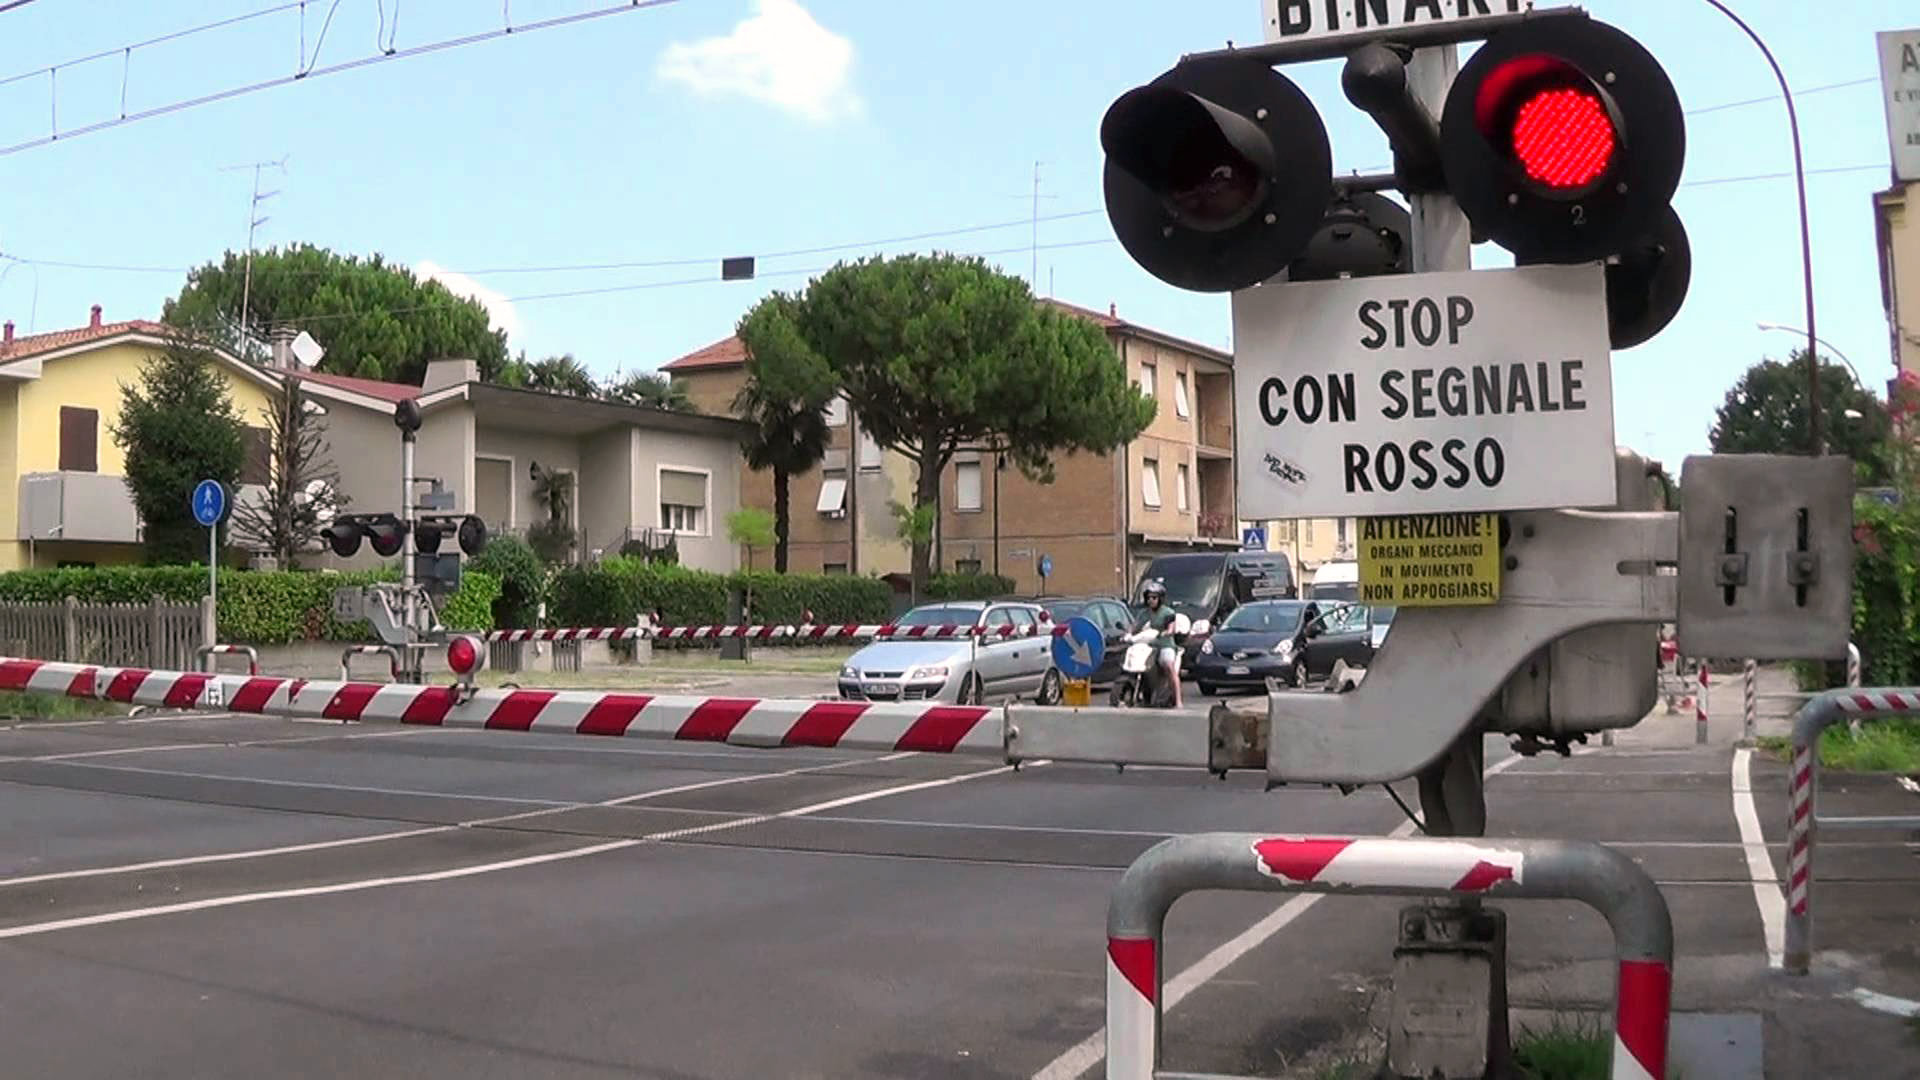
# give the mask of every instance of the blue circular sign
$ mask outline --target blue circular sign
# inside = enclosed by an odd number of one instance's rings
[[[1093,621],[1084,617],[1074,617],[1066,622],[1064,631],[1053,638],[1052,651],[1054,663],[1064,677],[1079,679],[1091,677],[1100,664],[1105,654],[1105,642],[1103,633]]]
[[[1038,563],[1038,570],[1041,577],[1045,578],[1052,576],[1053,564],[1050,556],[1042,554]]]
[[[223,485],[211,478],[200,482],[194,490],[191,501],[191,506],[194,518],[202,526],[211,527],[217,524],[224,515],[227,502],[227,493]]]

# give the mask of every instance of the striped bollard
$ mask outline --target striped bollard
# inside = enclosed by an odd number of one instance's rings
[[[1744,664],[1743,681],[1744,700],[1743,705],[1743,739],[1750,742],[1756,737],[1757,719],[1757,662],[1749,658]]]
[[[1708,741],[1708,708],[1709,674],[1707,661],[1701,660],[1698,667],[1698,694],[1696,700],[1696,745],[1706,745]]]
[[[1849,642],[1847,653],[1846,686],[1851,689],[1858,689],[1862,683],[1862,664],[1860,651],[1854,643]],[[1861,720],[1857,715],[1849,719],[1849,730],[1857,736],[1861,727]]]

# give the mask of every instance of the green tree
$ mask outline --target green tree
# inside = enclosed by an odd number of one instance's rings
[[[903,455],[916,466],[915,508],[936,507],[941,474],[958,448],[991,439],[1003,440],[1025,474],[1049,480],[1055,453],[1107,452],[1137,436],[1154,417],[1155,403],[1127,380],[1123,364],[1097,325],[1036,303],[1025,283],[971,257],[910,255],[837,265],[812,283],[799,307],[798,325],[813,354],[822,358],[865,429],[876,442]],[[916,540],[911,561],[916,592],[929,574],[930,543]]]
[[[1801,349],[1785,363],[1769,359],[1751,366],[1728,392],[1710,432],[1710,445],[1715,453],[1803,454],[1807,451],[1808,412],[1805,352]],[[1858,385],[1849,368],[1821,358],[1819,365],[1820,403],[1828,451],[1853,458],[1861,484],[1880,485],[1888,478],[1887,442],[1891,424],[1884,404]]]
[[[167,344],[162,353],[142,366],[137,385],[122,385],[121,413],[110,433],[125,453],[125,481],[144,527],[146,561],[152,565],[188,564],[206,557],[205,529],[194,521],[189,502],[197,483],[208,478],[233,487],[243,465],[243,421],[228,395],[219,362],[205,344],[182,339]]]
[[[456,296],[439,282],[421,280],[405,266],[389,263],[377,254],[363,260],[307,244],[253,253],[250,285],[245,253],[226,252],[221,259],[192,270],[180,294],[163,306],[164,321],[210,337],[237,351],[242,297],[246,295],[246,326],[256,337],[267,326],[288,325],[304,329],[327,350],[319,369],[331,373],[419,384],[431,359],[464,358],[476,360],[483,379],[493,379],[507,360],[505,332],[492,329],[486,309],[476,300]]]
[[[599,393],[599,387],[586,367],[570,353],[544,358],[525,365],[525,389],[582,397],[596,397]]]
[[[834,394],[833,373],[801,336],[796,320],[800,300],[776,291],[742,316],[736,331],[747,350],[747,380],[733,403],[735,413],[752,425],[742,439],[743,454],[750,469],[771,471],[774,489],[774,570],[787,571],[791,521],[790,488],[792,475],[808,471],[823,460],[830,437],[824,410]]]
[[[775,539],[773,515],[761,508],[744,508],[731,512],[727,517],[727,534],[730,541],[745,548],[747,553],[747,570],[753,570],[753,554],[755,549],[773,546]]]
[[[574,494],[574,473],[542,468],[535,461],[529,465],[533,476],[532,498],[547,512],[546,520],[534,524],[528,531],[527,541],[543,561],[549,564],[569,562],[579,539],[571,525],[571,510]]]
[[[297,380],[290,380],[267,421],[269,479],[262,499],[238,502],[233,511],[234,532],[242,542],[276,557],[283,568],[294,569],[300,553],[312,546],[318,534],[348,500],[338,492],[339,476],[330,459],[323,416],[313,412]]]
[[[622,404],[676,412],[692,413],[697,411],[687,394],[684,385],[665,374],[656,372],[637,372],[609,382],[602,389],[602,395],[609,400]]]

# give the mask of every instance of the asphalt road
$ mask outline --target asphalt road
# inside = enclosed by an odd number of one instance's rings
[[[1097,1074],[1103,1011],[1104,908],[1118,870],[1167,833],[1208,830],[1384,834],[1405,820],[1381,792],[1290,787],[1264,793],[1261,776],[1049,764],[1013,773],[989,759],[780,750],[501,733],[355,727],[236,717],[163,717],[148,721],[0,729],[0,1039],[9,1075],[188,1077],[874,1077],[1062,1079]],[[1282,910],[1273,896],[1208,892],[1180,901],[1168,928],[1168,1067],[1273,1076],[1363,1039],[1391,964],[1395,901],[1334,897]],[[1682,1008],[1738,1009],[1766,965],[1760,926],[1727,793],[1727,751],[1654,748],[1513,761],[1490,739],[1492,832],[1620,841],[1665,883],[1685,951],[1676,990]],[[1510,904],[1515,1003],[1600,1004],[1611,992],[1610,938],[1600,919],[1571,903]]]

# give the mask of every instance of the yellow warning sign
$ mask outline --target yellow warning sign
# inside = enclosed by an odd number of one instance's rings
[[[1496,513],[1455,513],[1394,517],[1362,518],[1359,523],[1359,557],[1360,599],[1361,603],[1413,607],[1484,605],[1498,600],[1501,561]]]
[[[1069,707],[1086,707],[1091,705],[1091,681],[1086,679],[1066,679],[1063,684],[1063,704]]]

